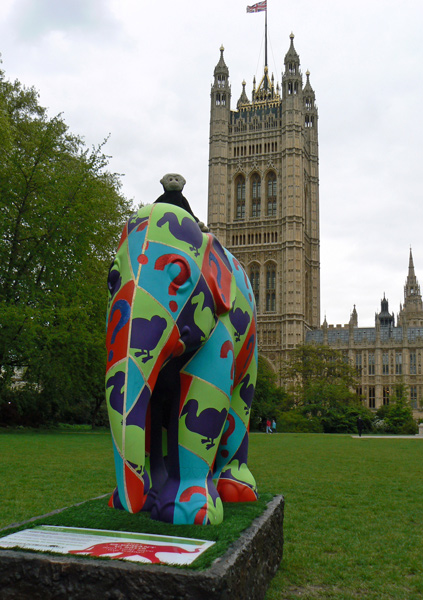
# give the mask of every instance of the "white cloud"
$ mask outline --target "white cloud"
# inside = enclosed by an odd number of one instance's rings
[[[111,170],[124,174],[123,191],[137,203],[153,201],[161,192],[160,179],[165,172],[180,171],[187,180],[185,192],[199,218],[206,219],[208,174],[209,96],[214,68],[219,58],[219,47],[223,42],[232,88],[232,107],[236,104],[245,78],[247,93],[251,95],[253,76],[262,77],[264,14],[247,15],[245,0],[216,0],[212,3],[127,0],[2,0],[0,36],[5,74],[39,90],[42,104],[48,107],[51,115],[62,112],[72,132],[85,136],[88,145],[97,144],[111,133],[105,152],[112,155]],[[423,57],[423,39],[421,33],[423,6],[419,0],[377,0],[342,3],[337,0],[299,0],[290,4],[269,0],[269,67],[279,82],[292,30],[304,73],[309,68],[319,110],[321,234],[322,320],[325,311],[329,322],[347,322],[354,303],[357,307],[360,325],[371,325],[384,291],[390,302],[390,311],[398,311],[408,266],[408,251],[412,245],[417,275],[423,285],[422,190],[421,147],[423,120],[420,116],[423,80],[420,74]]]

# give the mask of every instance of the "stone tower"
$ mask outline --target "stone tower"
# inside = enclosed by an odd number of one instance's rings
[[[400,305],[400,311],[398,317],[398,326],[423,327],[423,307],[422,298],[420,290],[420,286],[416,277],[415,272],[413,258],[411,248],[410,250],[408,274],[404,288],[404,301],[403,305]]]
[[[211,96],[208,209],[208,223],[211,230],[242,264],[250,278],[257,302],[259,350],[277,370],[286,351],[304,342],[306,330],[320,327],[319,205],[318,156],[318,115],[308,70],[304,86],[299,57],[294,47],[294,35],[290,34],[290,48],[285,57],[281,88],[275,82],[266,65],[260,83],[254,77],[250,101],[247,95],[245,81],[235,110],[231,110],[231,88],[229,84],[229,71],[224,59],[224,47],[220,49],[220,59],[215,68]]]

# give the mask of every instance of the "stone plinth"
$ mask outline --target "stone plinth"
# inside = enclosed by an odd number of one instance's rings
[[[0,550],[0,587],[2,600],[86,600],[91,598],[109,600],[198,600],[206,598],[210,600],[259,600],[264,598],[268,584],[276,572],[282,559],[283,549],[283,525],[284,503],[283,496],[277,496],[268,505],[264,513],[258,517],[222,557],[216,560],[209,569],[198,572],[159,565],[136,564],[114,560],[97,560],[64,556],[55,556],[23,551]]]

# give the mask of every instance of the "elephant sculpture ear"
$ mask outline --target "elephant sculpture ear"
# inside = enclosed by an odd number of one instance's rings
[[[232,295],[233,271],[228,259],[223,248],[216,238],[212,234],[207,234],[209,238],[202,265],[202,273],[212,294],[216,307],[216,315],[224,314],[229,311],[232,305],[233,300]]]

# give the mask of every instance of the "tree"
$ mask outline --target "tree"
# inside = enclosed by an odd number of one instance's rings
[[[251,410],[251,421],[252,425],[257,427],[263,418],[275,418],[277,421],[282,411],[288,410],[292,404],[290,399],[284,389],[277,386],[276,381],[276,375],[262,356],[258,356],[258,370],[256,387]]]
[[[302,414],[314,419],[318,418],[325,432],[356,431],[356,421],[359,414],[365,422],[370,424],[372,415],[361,403],[354,390],[356,383],[356,374],[354,369],[344,358],[341,352],[327,346],[314,344],[300,346],[292,351],[289,355],[283,369],[283,376],[290,392],[295,400],[295,406]]]
[[[376,414],[379,419],[383,420],[385,432],[394,434],[413,435],[418,432],[418,427],[413,417],[413,412],[408,400],[408,394],[407,387],[402,381],[394,386],[394,392],[391,397],[389,405],[384,405],[379,408]]]
[[[85,404],[89,416],[102,401],[105,362],[104,339],[107,271],[115,249],[122,223],[130,214],[130,203],[121,195],[119,177],[107,171],[108,159],[103,152],[104,143],[90,150],[86,148],[82,139],[70,133],[61,115],[49,119],[46,109],[38,105],[38,93],[32,88],[26,88],[16,81],[11,84],[0,69],[0,412],[13,401],[15,414],[30,415],[30,420],[56,420],[65,414],[81,412],[77,407]]]
[[[319,409],[337,406],[340,402],[349,404],[356,402],[356,395],[352,389],[356,383],[356,375],[352,366],[344,360],[342,353],[328,346],[311,344],[299,346],[290,353],[284,365],[282,374],[296,400],[296,406],[308,406],[311,410],[314,405]]]

